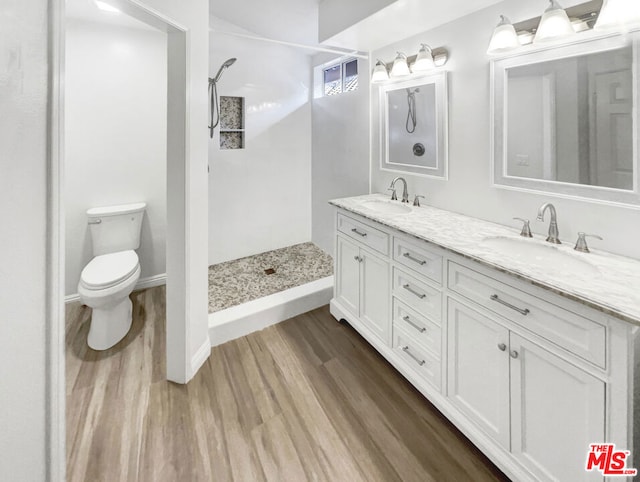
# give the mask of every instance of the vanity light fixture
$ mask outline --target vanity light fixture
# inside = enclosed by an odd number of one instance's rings
[[[435,67],[434,59],[432,55],[432,51],[431,47],[423,43],[417,55],[415,60],[411,66],[411,70],[414,72],[422,72],[426,71],[431,70]]]
[[[628,25],[636,24],[640,24],[640,2],[637,0],[605,0],[594,28],[603,30],[607,29],[624,27]]]
[[[640,26],[640,0],[605,0],[604,7],[602,0],[592,0],[570,7],[565,10],[561,7],[557,0],[549,0],[549,6],[541,17],[535,17],[511,25],[506,17],[501,16],[501,20],[494,30],[486,53],[490,55],[500,54],[534,43],[542,43],[566,38],[570,39],[577,33],[593,29],[596,21],[600,24],[602,15],[607,15],[604,8],[609,4],[610,8],[619,2],[624,5],[622,14],[615,14],[618,18],[623,17],[627,19],[636,12],[638,12],[638,21]],[[517,43],[513,39],[512,27],[515,32]]]
[[[489,54],[493,54],[508,51],[521,46],[518,36],[514,27],[508,18],[503,15],[500,16],[500,21],[494,30],[487,52]]]
[[[414,73],[418,75],[435,69],[444,66],[448,60],[448,52],[445,48],[441,47],[433,49],[427,44],[421,44],[421,47],[417,54],[408,57],[402,52],[398,52],[392,64],[385,64],[382,60],[378,59],[372,72],[371,83],[379,83],[387,81],[394,78],[401,78],[409,76]]]
[[[555,40],[563,37],[567,37],[576,33],[570,20],[566,12],[556,0],[549,0],[550,4],[543,14],[535,35],[534,43]]]
[[[383,82],[389,80],[389,74],[386,66],[384,62],[378,59],[374,68],[372,75],[371,82],[376,83]]]
[[[94,0],[95,3],[98,8],[103,11],[111,13],[121,13],[121,11],[115,7],[108,3],[100,0]]]
[[[408,65],[407,60],[407,56],[401,52],[397,52],[397,55],[394,61],[390,74],[391,77],[399,77],[408,76],[411,72]]]

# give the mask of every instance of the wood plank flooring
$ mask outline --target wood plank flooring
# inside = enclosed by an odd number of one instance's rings
[[[492,464],[350,327],[335,321],[326,306],[213,349],[211,357],[186,387],[165,381],[164,287],[134,293],[134,323],[126,339],[107,352],[94,352],[86,346],[90,310],[76,302],[67,306],[67,464],[69,481],[217,481],[307,481],[421,481],[505,481],[509,480]]]

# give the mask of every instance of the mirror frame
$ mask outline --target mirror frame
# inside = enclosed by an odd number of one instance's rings
[[[448,99],[447,76],[446,71],[439,71],[432,74],[412,78],[408,80],[379,85],[379,113],[380,153],[380,169],[384,171],[408,173],[421,176],[444,180],[448,180]],[[395,163],[389,160],[388,92],[422,86],[420,85],[435,84],[436,136],[436,167],[426,167],[407,164]]]
[[[640,205],[640,167],[638,161],[640,145],[638,110],[640,103],[640,81],[638,73],[640,58],[640,42],[638,33],[623,35],[616,33],[604,35],[597,32],[582,33],[579,40],[561,45],[553,44],[542,47],[533,45],[521,48],[517,52],[492,59],[490,65],[491,101],[491,161],[492,187],[549,194],[558,197],[578,198],[610,204]],[[632,144],[633,152],[632,162],[634,173],[632,190],[614,188],[519,177],[507,175],[507,170],[505,140],[507,136],[505,121],[507,109],[507,70],[515,67],[609,51],[632,45],[633,130]]]

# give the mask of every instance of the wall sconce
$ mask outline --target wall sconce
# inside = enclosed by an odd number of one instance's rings
[[[382,61],[378,59],[374,68],[371,79],[371,83],[377,83],[389,80],[389,74],[386,65]]]
[[[599,17],[601,10],[605,9],[601,0],[592,0],[569,8],[565,10],[558,4],[557,0],[549,0],[550,4],[541,17],[536,17],[511,25],[506,17],[501,16],[501,20],[494,30],[487,52],[489,55],[503,53],[529,44],[555,40],[563,38],[571,38],[576,33],[593,29]],[[605,0],[605,6],[608,1],[613,3],[617,2],[633,4],[640,4],[639,0]],[[510,32],[512,26],[519,42],[514,42],[512,33]],[[632,7],[640,12],[640,5]],[[627,9],[625,5],[625,18],[628,18]]]
[[[390,77],[399,77],[408,76],[411,72],[408,65],[407,58],[405,54],[401,52],[397,52],[397,55],[393,63],[390,74]]]
[[[564,37],[568,37],[576,33],[566,12],[556,0],[549,0],[550,4],[543,14],[534,38],[533,42],[549,41]]]
[[[421,44],[421,48],[416,56],[416,58],[411,67],[412,72],[422,72],[426,71],[431,70],[435,67],[434,59],[432,55],[432,51],[430,47],[426,44]]]
[[[378,59],[372,73],[371,82],[378,83],[386,81],[391,78],[406,77],[414,73],[419,73],[426,72],[445,65],[448,60],[448,51],[444,48],[433,49],[426,44],[421,44],[421,47],[417,54],[407,57],[403,52],[398,52],[392,64],[386,64],[382,61]]]
[[[637,0],[605,0],[594,28],[602,30],[622,27],[633,24],[640,24],[640,2]]]
[[[489,54],[498,53],[511,50],[520,46],[521,45],[514,27],[511,23],[508,18],[501,14],[500,20],[493,33],[487,52]]]

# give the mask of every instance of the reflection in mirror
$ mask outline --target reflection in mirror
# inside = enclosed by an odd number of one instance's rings
[[[389,142],[389,158],[391,162],[400,164],[424,166],[433,168],[437,167],[437,157],[435,114],[435,84],[417,86],[388,92]]]
[[[622,49],[516,67],[507,69],[507,175],[631,190],[633,186],[632,85],[632,54],[630,46]]]
[[[611,35],[584,41],[507,56],[492,62],[493,114],[493,169],[495,185],[567,195],[619,203],[640,204],[640,174],[637,167],[638,143],[636,112],[638,104],[638,39],[631,35]]]
[[[436,74],[407,81],[380,86],[381,152],[381,169],[414,173],[435,177],[446,178],[447,168],[446,110],[447,106],[446,81],[446,73],[442,72]]]

